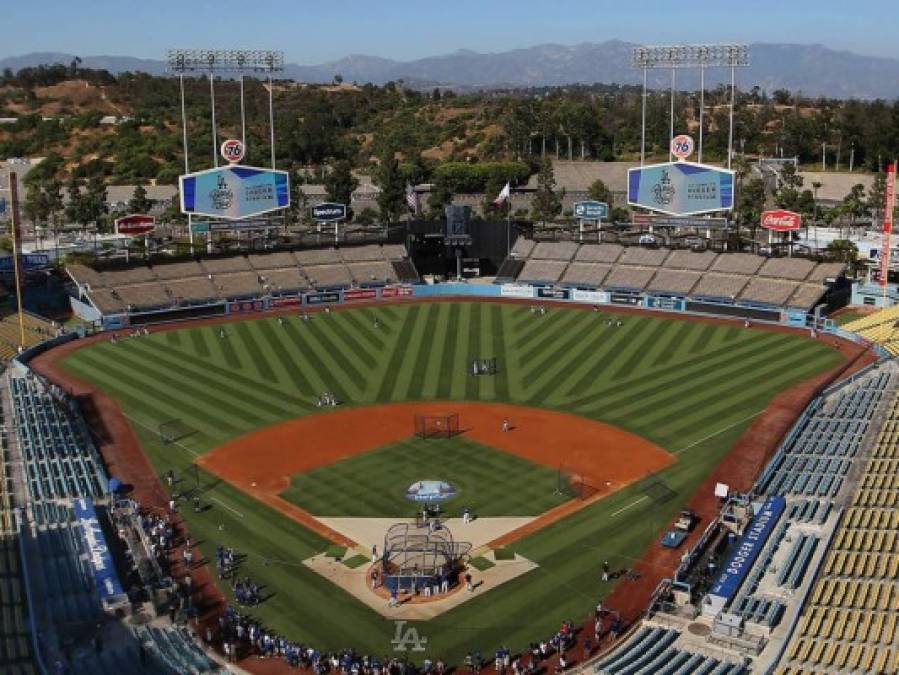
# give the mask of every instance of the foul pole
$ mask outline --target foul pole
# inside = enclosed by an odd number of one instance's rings
[[[15,280],[18,320],[20,332],[20,349],[25,347],[25,333],[21,286],[20,257],[19,252],[20,240],[18,210],[18,189],[16,172],[9,172],[9,180],[11,219],[11,230],[13,253],[13,261]]]

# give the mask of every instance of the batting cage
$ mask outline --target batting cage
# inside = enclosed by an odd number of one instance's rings
[[[179,418],[172,418],[158,424],[158,431],[160,439],[163,445],[169,445],[174,443],[193,434],[195,430],[185,423]]]
[[[445,580],[449,586],[454,585],[458,574],[461,559],[471,548],[471,544],[454,542],[450,529],[440,523],[436,528],[431,525],[421,526],[409,523],[396,523],[385,533],[382,561],[383,584],[390,591],[415,593],[426,588],[440,588]]]
[[[557,470],[556,485],[555,494],[581,500],[585,500],[594,496],[600,492],[600,488],[593,478],[570,470],[562,464]]]
[[[650,473],[641,480],[639,486],[640,491],[652,500],[655,504],[663,504],[675,497],[677,493],[658,473]]]
[[[415,435],[422,439],[435,438],[450,438],[460,433],[459,416],[457,413],[445,415],[414,415],[414,422]]]

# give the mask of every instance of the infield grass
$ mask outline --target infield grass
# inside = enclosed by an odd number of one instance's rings
[[[568,500],[567,496],[556,494],[559,482],[556,470],[536,464],[518,456],[458,436],[450,439],[422,439],[415,437],[366,452],[292,477],[291,486],[280,495],[315,515],[338,517],[413,517],[421,506],[405,497],[407,487],[419,480],[439,480],[448,482],[457,490],[456,495],[440,505],[442,510],[448,517],[460,517],[467,506],[477,516],[535,516]]]
[[[825,344],[789,334],[638,314],[621,315],[623,327],[605,326],[607,314],[554,307],[543,317],[531,315],[526,306],[463,302],[380,306],[331,312],[304,323],[293,316],[283,327],[273,317],[225,325],[227,337],[220,340],[217,327],[195,327],[111,344],[100,343],[72,354],[64,364],[71,372],[111,394],[121,404],[158,472],[187,472],[194,457],[239,434],[316,410],[313,402],[323,390],[332,390],[349,405],[438,398],[500,401],[558,409],[617,425],[647,438],[676,455],[678,461],[661,474],[678,497],[656,506],[634,484],[508,547],[540,567],[417,627],[429,640],[426,654],[459,663],[470,649],[489,654],[501,643],[516,649],[550,635],[564,619],[580,620],[612,586],[599,580],[601,561],[626,567],[652,544],[688,497],[778,391],[841,363],[841,356]],[[328,542],[201,470],[205,498],[214,508],[198,515],[184,509],[192,534],[210,558],[219,542],[248,555],[242,571],[276,593],[253,613],[281,634],[329,650],[352,646],[365,653],[389,654],[395,626],[303,565],[301,561],[328,548]],[[195,432],[169,447],[159,442],[158,424],[179,418]],[[499,375],[477,378],[466,375],[467,359],[497,356]]]

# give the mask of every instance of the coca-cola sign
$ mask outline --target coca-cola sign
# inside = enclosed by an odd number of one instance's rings
[[[772,210],[761,213],[761,226],[772,231],[783,232],[795,231],[800,229],[801,225],[801,215],[797,213],[785,210]]]

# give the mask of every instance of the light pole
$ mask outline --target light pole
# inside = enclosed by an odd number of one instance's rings
[[[703,123],[705,67],[727,67],[731,69],[731,89],[730,122],[728,153],[728,168],[730,168],[733,152],[733,135],[735,96],[735,68],[749,66],[749,46],[744,44],[705,44],[695,45],[639,46],[632,49],[632,67],[643,70],[643,104],[641,128],[641,166],[645,161],[646,105],[647,93],[647,69],[671,69],[671,125],[670,132],[673,138],[674,94],[676,78],[676,70],[682,68],[699,68],[701,81],[700,127]],[[700,132],[699,159],[702,159],[703,131],[701,127]]]

